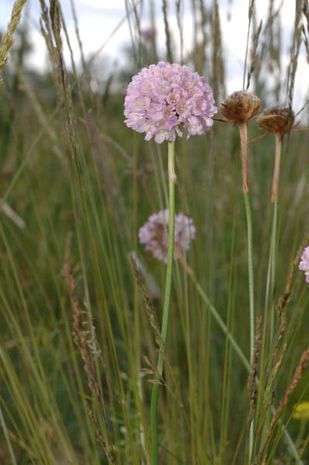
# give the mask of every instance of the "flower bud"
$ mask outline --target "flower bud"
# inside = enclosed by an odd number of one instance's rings
[[[245,91],[236,91],[229,96],[220,106],[220,111],[226,120],[230,120],[232,122],[236,125],[238,125],[246,122],[254,116],[256,115],[260,108],[260,99],[255,95]]]

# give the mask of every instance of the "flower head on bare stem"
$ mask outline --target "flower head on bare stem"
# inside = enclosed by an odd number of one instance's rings
[[[175,141],[177,135],[182,136],[183,130],[186,130],[188,137],[192,135],[200,135],[206,132],[213,124],[213,117],[216,111],[212,89],[199,74],[190,70],[187,66],[163,62],[159,62],[141,70],[138,74],[133,77],[127,89],[125,100],[125,124],[139,133],[146,133],[145,140],[153,139],[158,143],[165,141],[171,142]]]
[[[289,133],[292,129],[294,124],[294,115],[293,111],[289,108],[273,107],[265,110],[262,114],[257,117],[257,121],[260,128],[269,133],[279,134],[281,137],[285,134]]]
[[[223,101],[220,106],[220,112],[224,118],[228,121],[232,122],[233,124],[238,125],[246,122],[256,115],[260,108],[260,99],[253,94],[246,91],[236,91]]]
[[[309,285],[309,245],[307,248],[306,246],[301,256],[299,267],[300,270],[304,271],[306,280],[306,281]]]
[[[168,233],[168,224],[169,212],[167,208],[151,215],[146,223],[139,229],[139,241],[144,245],[146,250],[154,257],[160,261],[167,263]],[[196,229],[191,218],[181,213],[175,216],[175,232],[174,236],[175,240],[175,258],[182,256],[189,249],[191,241],[195,238]]]

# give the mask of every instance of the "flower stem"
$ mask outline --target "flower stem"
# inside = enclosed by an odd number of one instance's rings
[[[254,298],[254,288],[253,265],[253,253],[252,224],[251,209],[249,196],[249,192],[244,192],[244,199],[246,215],[247,229],[248,255],[248,273],[249,295],[250,323],[250,361],[252,364],[254,357],[254,349],[255,327],[255,321]]]
[[[272,194],[271,198],[272,202],[276,202],[278,197],[279,186],[280,174],[281,152],[282,142],[282,136],[280,133],[276,133],[275,136],[275,162],[273,178],[272,189]]]
[[[243,191],[244,193],[249,191],[248,182],[248,139],[247,126],[247,122],[246,122],[239,124],[240,139],[241,145],[241,151],[242,173],[242,177]]]
[[[243,192],[245,205],[247,228],[248,258],[248,276],[249,298],[249,310],[250,332],[250,361],[252,367],[254,360],[255,344],[255,321],[254,298],[254,288],[253,265],[253,255],[252,222],[250,200],[248,190]],[[252,457],[253,450],[254,436],[254,422],[253,419],[250,425],[249,436],[249,465],[250,465]]]
[[[278,212],[278,204],[277,199],[273,203],[272,225],[269,257],[267,275],[266,289],[265,300],[265,316],[267,319],[268,311],[270,311],[269,325],[269,346],[271,351],[271,347],[274,331],[274,312],[273,303],[275,280],[275,272],[276,252],[277,234]],[[269,303],[271,303],[271,307],[269,310]]]
[[[241,148],[242,174],[242,178],[243,192],[245,207],[247,227],[248,264],[248,277],[249,299],[249,310],[250,332],[250,361],[252,367],[253,366],[255,346],[255,321],[254,298],[253,255],[252,222],[250,200],[249,196],[248,175],[248,143],[247,122],[244,122],[239,125]],[[252,420],[249,430],[249,465],[250,465],[252,458],[254,439],[254,421]]]
[[[278,218],[278,195],[279,189],[280,169],[282,142],[282,134],[276,132],[275,137],[275,158],[274,167],[271,196],[272,208],[272,225],[271,232],[269,256],[267,274],[265,298],[264,315],[265,313],[265,321],[269,322],[269,351],[271,351],[274,332],[274,323],[275,318],[274,309],[274,291],[275,283],[276,261],[277,230]]]
[[[175,185],[176,181],[175,168],[175,153],[174,142],[168,143],[168,166],[169,188],[169,216],[168,239],[168,249],[167,266],[163,307],[163,311],[161,332],[161,336],[157,369],[155,376],[155,381],[152,387],[151,400],[151,461],[152,465],[158,465],[158,427],[157,423],[158,415],[158,391],[163,372],[165,347],[167,335],[170,303],[172,280],[172,275],[174,255],[174,237],[175,215]]]

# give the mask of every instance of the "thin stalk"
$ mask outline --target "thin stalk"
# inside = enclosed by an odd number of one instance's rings
[[[250,324],[250,361],[252,364],[254,357],[254,349],[255,327],[255,321],[254,298],[254,289],[253,266],[253,254],[252,225],[252,221],[249,194],[248,192],[244,192],[244,199],[246,215],[247,227],[248,253],[248,274],[249,296]]]
[[[12,445],[8,432],[5,421],[4,416],[2,412],[1,405],[0,406],[0,422],[3,432],[8,449],[12,465],[17,465],[17,463]]]
[[[242,171],[243,193],[245,206],[247,229],[248,264],[248,278],[249,300],[249,310],[250,332],[250,363],[253,364],[255,347],[255,320],[254,297],[254,285],[253,262],[253,244],[252,221],[249,193],[248,180],[248,145],[247,122],[245,122],[239,125],[241,148]],[[249,465],[250,465],[253,451],[254,435],[254,421],[252,420],[249,429]]]
[[[271,234],[267,276],[265,302],[265,315],[270,310],[269,321],[269,343],[271,346],[274,334],[274,323],[275,317],[274,313],[273,300],[276,275],[276,254],[277,238],[278,216],[278,198],[280,174],[281,153],[282,143],[282,135],[279,133],[275,133],[275,159],[274,170],[271,194],[271,200],[273,207],[273,217]],[[271,303],[271,307],[269,310],[269,303]]]
[[[248,182],[248,137],[247,122],[245,122],[240,124],[239,125],[240,138],[241,148],[241,153],[242,175],[242,179],[243,191],[244,193],[249,191]]]
[[[278,198],[279,185],[280,177],[280,165],[281,161],[282,141],[282,136],[280,133],[276,133],[275,136],[275,161],[273,178],[272,187],[272,191],[271,198],[272,202],[276,202]]]
[[[168,164],[169,186],[169,216],[168,239],[168,249],[167,266],[163,307],[163,311],[159,354],[156,374],[155,375],[155,382],[152,387],[151,400],[151,461],[152,465],[158,465],[158,428],[157,424],[158,410],[158,391],[160,382],[162,377],[164,362],[164,355],[167,335],[171,293],[173,264],[174,258],[174,237],[175,215],[175,185],[176,181],[175,168],[175,153],[174,142],[168,144]]]
[[[275,265],[276,261],[276,252],[277,234],[278,212],[278,203],[277,198],[273,203],[272,224],[271,237],[269,257],[267,275],[266,289],[265,300],[265,307],[264,309],[266,317],[268,315],[268,311],[270,310],[270,317],[269,319],[270,323],[269,332],[269,342],[270,347],[273,339],[274,329],[274,309],[272,304],[270,309],[269,308],[269,303],[273,300],[275,281],[275,273],[276,269]]]
[[[250,361],[252,367],[254,359],[255,343],[255,321],[254,298],[254,289],[253,266],[253,251],[252,228],[252,222],[249,192],[243,192],[245,206],[247,226],[248,259],[248,277],[249,299],[249,310],[250,332]],[[252,420],[250,425],[249,432],[249,465],[250,465],[252,457],[254,438],[254,420]]]

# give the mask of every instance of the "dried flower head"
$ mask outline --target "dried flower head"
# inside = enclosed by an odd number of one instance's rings
[[[236,91],[229,96],[220,106],[220,111],[224,118],[238,125],[239,124],[244,123],[256,115],[260,108],[260,99],[256,96],[246,91]]]
[[[301,259],[299,265],[299,269],[305,272],[306,281],[309,285],[309,245],[307,248],[306,246],[301,256]]]
[[[145,249],[154,257],[159,260],[167,264],[168,234],[169,210],[165,209],[151,215],[146,223],[139,229],[139,239],[141,244],[145,245]],[[181,213],[175,216],[175,258],[181,256],[189,249],[191,240],[195,239],[196,229],[191,218]]]
[[[274,108],[267,109],[260,115],[258,116],[257,120],[259,127],[269,133],[281,134],[282,135],[290,132],[293,126],[294,122],[294,115],[293,111],[289,108],[272,107]]]
[[[125,122],[127,126],[141,133],[146,132],[145,140],[155,139],[158,144],[166,140],[170,142],[175,141],[177,135],[182,137],[182,130],[186,130],[188,136],[204,134],[213,124],[213,116],[216,112],[212,89],[205,81],[205,79],[185,66],[162,62],[144,68],[136,75],[132,79],[127,89],[125,100]]]

